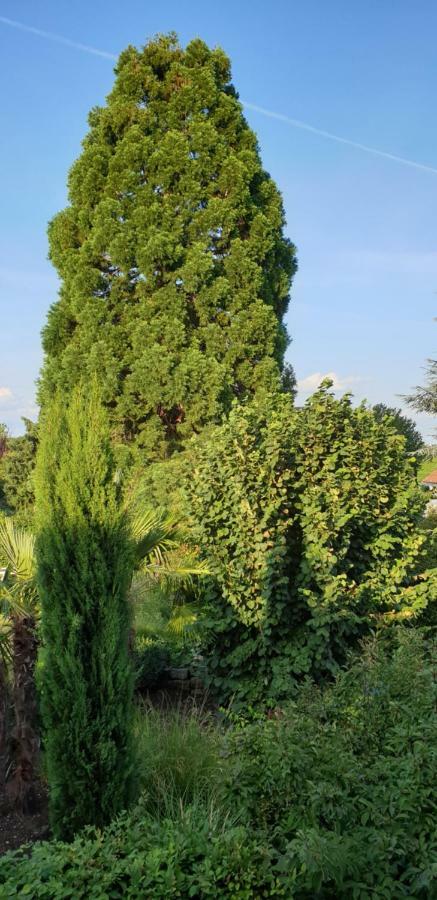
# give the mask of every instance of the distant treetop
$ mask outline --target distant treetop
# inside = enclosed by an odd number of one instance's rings
[[[392,423],[396,430],[405,438],[406,442],[405,451],[412,454],[424,446],[424,441],[413,420],[403,414],[400,409],[388,406],[383,403],[378,403],[373,408],[373,412],[377,420],[382,421],[387,415],[392,419]]]

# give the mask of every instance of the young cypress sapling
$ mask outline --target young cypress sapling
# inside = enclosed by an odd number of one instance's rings
[[[43,416],[36,474],[37,564],[45,652],[42,678],[44,741],[50,796],[51,822],[55,836],[70,840],[84,824],[103,825],[129,803],[132,769],[131,730],[132,682],[128,651],[129,615],[127,596],[133,565],[133,552],[123,513],[120,507],[106,414],[95,381],[88,388],[81,384],[75,388],[68,405],[58,393]]]

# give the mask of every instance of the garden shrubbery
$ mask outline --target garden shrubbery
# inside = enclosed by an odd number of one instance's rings
[[[323,691],[309,683],[301,689],[296,701],[270,717],[262,717],[229,731],[228,745],[233,762],[226,792],[233,809],[244,810],[243,820],[251,828],[260,828],[273,837],[274,848],[281,854],[285,871],[300,872],[296,882],[297,896],[346,897],[431,897],[437,874],[437,849],[435,779],[437,771],[436,672],[436,644],[428,645],[418,632],[397,630],[390,653],[378,640],[367,643],[362,658]]]
[[[170,662],[170,654],[167,646],[161,642],[138,638],[136,641],[133,653],[133,662],[135,682],[135,689],[141,693],[150,689],[158,686]]]
[[[153,713],[143,734],[145,771],[150,767],[140,804],[130,813],[124,814],[103,831],[86,830],[70,844],[55,843],[36,846],[31,856],[11,853],[0,862],[0,897],[60,898],[223,897],[241,898],[276,897],[331,900],[404,897],[431,898],[437,872],[435,776],[437,765],[435,643],[404,625],[393,634],[390,645],[374,639],[366,644],[361,660],[342,672],[331,686],[321,689],[309,681],[301,687],[294,702],[266,714],[246,712],[246,716],[228,716],[228,728],[212,730],[210,723],[199,743],[199,722],[193,717],[183,731],[172,718],[166,720]],[[179,758],[183,775],[179,781],[174,776]],[[156,796],[157,785],[164,789],[160,797]],[[171,792],[171,802],[162,802]]]
[[[336,400],[326,380],[302,408],[294,407],[295,378],[283,359],[288,340],[284,324],[296,250],[285,236],[282,197],[261,163],[255,135],[248,129],[224,53],[195,39],[183,50],[172,33],[121,54],[108,104],[91,112],[89,133],[69,179],[69,206],[50,223],[50,253],[63,284],[44,329],[45,360],[40,384],[41,420],[21,438],[11,438],[0,428],[0,513],[35,528],[35,536],[11,524],[1,530],[0,729],[2,769],[23,805],[37,775],[41,745],[54,841],[6,855],[0,861],[0,898],[240,898],[282,897],[299,900],[431,899],[437,896],[435,658],[436,531],[416,479],[416,463],[409,453],[421,440],[399,411],[353,405],[350,395]],[[137,695],[159,686],[167,671],[183,664],[198,695],[204,679],[211,690],[207,708],[156,709]],[[12,682],[15,751],[7,759],[8,682]],[[432,379],[414,401],[419,408],[434,408]],[[35,668],[38,654],[42,735],[37,733]]]
[[[247,405],[235,406],[226,422],[196,448],[187,485],[195,531],[211,572],[208,590],[211,641],[209,659],[212,687],[220,697],[275,704],[290,696],[295,681],[308,674],[320,678],[333,675],[345,661],[349,650],[382,621],[415,614],[433,597],[428,574],[417,575],[427,536],[419,531],[425,501],[414,479],[414,466],[404,453],[404,441],[387,418],[380,424],[364,405],[354,409],[349,395],[337,401],[325,383],[301,410],[296,410],[286,395],[271,396]]]

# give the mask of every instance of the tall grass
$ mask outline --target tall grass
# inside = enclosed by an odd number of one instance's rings
[[[205,806],[212,810],[220,805],[220,787],[225,772],[226,760],[222,750],[222,732],[211,713],[202,706],[194,704],[186,705],[181,702],[178,707],[158,709],[144,702],[137,710],[135,725],[135,741],[137,749],[138,790],[143,794],[143,801],[148,811],[159,817],[175,816],[190,804]]]

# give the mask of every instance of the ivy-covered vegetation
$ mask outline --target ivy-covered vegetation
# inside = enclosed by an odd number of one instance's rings
[[[348,651],[370,630],[381,626],[384,620],[414,614],[432,598],[436,583],[432,573],[417,578],[418,566],[428,540],[417,528],[423,516],[424,497],[415,484],[414,467],[404,452],[405,444],[388,418],[379,423],[367,408],[354,408],[348,395],[339,401],[330,394],[328,384],[315,393],[302,410],[295,410],[286,396],[270,397],[268,401],[234,408],[226,422],[195,450],[195,462],[186,480],[198,539],[204,548],[212,577],[209,583],[209,613],[212,632],[210,667],[212,685],[224,697],[236,696],[273,703],[289,695],[294,678],[309,674],[317,678],[335,673],[344,662]]]

